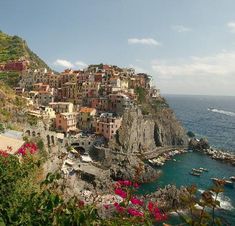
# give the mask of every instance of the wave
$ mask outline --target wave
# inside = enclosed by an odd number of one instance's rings
[[[235,112],[233,112],[222,110],[217,109],[213,108],[208,108],[208,112],[209,111],[222,114],[229,116],[231,116],[235,117]]]
[[[217,198],[217,199],[220,203],[220,208],[222,209],[231,211],[234,210],[234,206],[232,205],[231,200],[229,197],[224,195],[225,194],[220,193]],[[197,190],[201,193],[202,193],[206,190],[200,189]]]

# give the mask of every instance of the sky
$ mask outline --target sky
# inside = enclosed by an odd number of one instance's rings
[[[138,72],[145,72],[153,76],[153,80],[156,87],[160,88],[162,93],[177,94],[224,95],[235,96],[235,0],[229,0],[95,0],[0,0],[0,30],[11,35],[17,35],[26,40],[30,48],[52,68],[58,71],[62,71],[66,68],[81,69],[90,64],[99,63],[113,64],[122,67],[133,67]]]

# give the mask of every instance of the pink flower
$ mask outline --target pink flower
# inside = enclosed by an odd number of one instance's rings
[[[79,208],[83,208],[85,205],[84,201],[83,200],[79,200],[78,202],[78,206]]]
[[[23,156],[27,154],[28,151],[30,154],[33,154],[37,152],[37,148],[36,144],[32,143],[25,143],[18,151],[17,153],[23,155]]]
[[[115,190],[115,194],[118,195],[124,199],[127,197],[127,193],[120,188],[116,188]]]
[[[147,207],[149,211],[154,217],[156,221],[163,221],[167,219],[167,215],[163,213],[162,214],[160,210],[157,206],[157,203],[154,204],[153,202],[149,202]]]
[[[130,198],[132,199],[130,200],[132,204],[137,205],[143,206],[141,205],[143,205],[143,201],[139,200],[141,199],[136,198],[132,197],[134,198]]]
[[[9,155],[6,151],[0,150],[0,156],[3,156],[1,157],[7,158]]]
[[[103,205],[105,209],[109,209],[110,205],[109,207],[109,204],[105,204]]]
[[[131,186],[132,184],[132,182],[128,180],[119,180],[118,183],[123,186]]]
[[[134,188],[138,189],[139,188],[139,184],[137,183],[135,183],[133,184]]]
[[[120,205],[119,203],[115,202],[114,205],[116,209],[119,213],[121,213],[125,211],[125,208],[121,206]]]
[[[167,220],[167,215],[164,213],[159,213],[161,212],[157,213],[154,215],[155,220],[158,221],[163,221]]]
[[[148,209],[151,214],[153,212],[154,204],[151,202],[149,202],[148,205]]]
[[[133,216],[137,216],[140,217],[144,216],[144,213],[133,208],[128,208],[128,213]]]

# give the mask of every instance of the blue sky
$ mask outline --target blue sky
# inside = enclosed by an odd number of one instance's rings
[[[61,71],[66,67],[81,68],[93,63],[105,63],[118,65],[124,67],[133,67],[139,72],[147,72],[153,76],[155,84],[160,87],[163,93],[190,94],[235,95],[235,0],[104,0],[20,0],[0,0],[0,29],[6,33],[19,35],[25,39],[32,50],[48,63],[52,68]]]

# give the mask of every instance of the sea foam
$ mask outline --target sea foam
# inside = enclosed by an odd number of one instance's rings
[[[220,208],[222,209],[231,211],[235,209],[234,208],[229,197],[224,195],[225,194],[220,193],[217,198],[217,199],[220,203]],[[200,189],[197,190],[201,193],[202,193],[206,190]],[[213,197],[215,198],[214,194]]]
[[[229,116],[235,117],[235,112],[225,111],[226,110],[212,109],[208,109],[209,111],[222,114]]]

